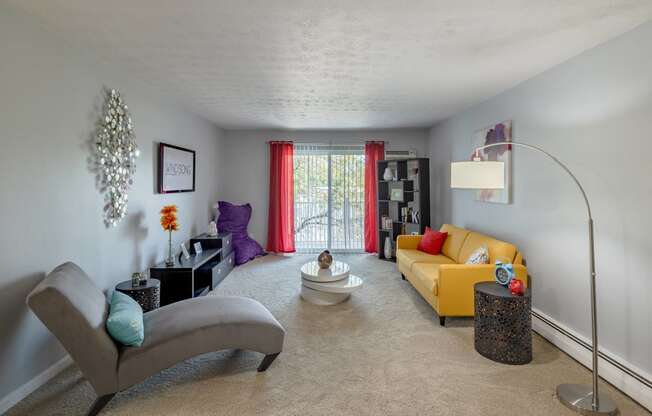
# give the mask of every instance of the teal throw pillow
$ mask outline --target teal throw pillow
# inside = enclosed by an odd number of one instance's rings
[[[141,346],[144,339],[144,331],[143,312],[141,307],[137,302],[127,295],[116,290],[113,293],[110,306],[110,310],[106,325],[108,332],[115,341],[127,346]]]

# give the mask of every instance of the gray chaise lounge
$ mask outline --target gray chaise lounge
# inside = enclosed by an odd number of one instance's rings
[[[145,339],[142,347],[125,347],[116,345],[104,327],[110,307],[104,294],[90,279],[83,270],[73,263],[66,263],[56,268],[28,295],[27,304],[63,345],[99,396],[87,414],[96,416],[115,394],[181,361],[203,353],[227,349],[251,350],[266,354],[257,371],[265,371],[282,350],[285,332],[280,324],[264,306],[255,300],[239,297],[206,297],[191,299],[171,304],[145,314]]]

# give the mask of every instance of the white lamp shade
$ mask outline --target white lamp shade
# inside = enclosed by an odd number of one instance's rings
[[[455,162],[451,163],[451,188],[466,189],[504,189],[505,185],[505,171],[504,162],[492,161],[466,161],[462,162]]]

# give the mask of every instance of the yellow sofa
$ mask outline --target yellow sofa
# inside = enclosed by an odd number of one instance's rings
[[[522,256],[514,245],[474,232],[445,223],[439,231],[448,232],[448,236],[439,255],[432,255],[416,250],[422,235],[398,235],[396,255],[398,270],[433,308],[440,317],[440,324],[444,326],[446,316],[474,316],[474,283],[494,280],[495,261],[499,260],[505,263],[514,263],[515,278],[521,279],[527,287],[527,270],[522,261]],[[478,248],[484,245],[488,247],[490,264],[483,265],[465,264],[470,255]]]

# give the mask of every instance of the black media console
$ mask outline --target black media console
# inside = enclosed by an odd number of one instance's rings
[[[150,269],[150,277],[161,281],[161,297],[160,302],[162,306],[182,300],[205,295],[222,281],[234,267],[234,253],[232,247],[232,235],[228,233],[223,233],[213,237],[203,234],[190,240],[190,249],[191,255],[190,259],[176,257],[174,266],[167,267],[163,261]],[[194,252],[193,244],[200,241],[202,248],[202,252],[198,254]]]

